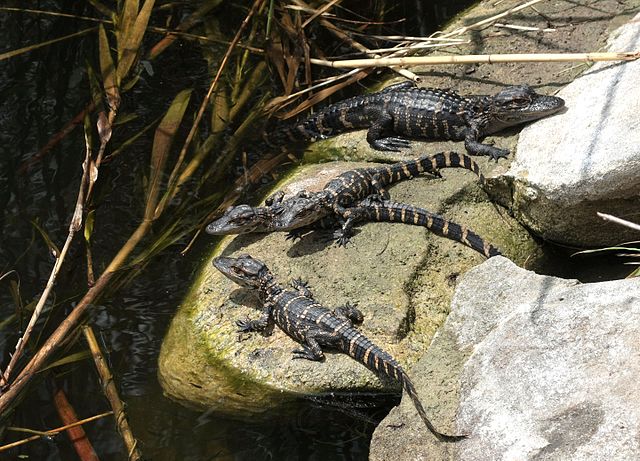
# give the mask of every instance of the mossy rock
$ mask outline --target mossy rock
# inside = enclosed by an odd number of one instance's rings
[[[380,378],[344,354],[328,353],[325,362],[293,360],[291,352],[298,345],[278,329],[269,338],[257,334],[238,336],[235,319],[259,316],[260,303],[256,296],[234,284],[212,267],[211,259],[219,254],[232,255],[247,253],[264,261],[283,284],[297,277],[308,281],[317,300],[331,308],[348,302],[357,303],[366,317],[361,329],[372,340],[408,368],[425,352],[436,329],[445,320],[457,276],[483,261],[484,257],[463,245],[432,234],[420,227],[386,223],[365,223],[345,248],[336,247],[327,233],[316,232],[293,244],[281,233],[225,237],[214,248],[173,320],[162,346],[159,362],[159,376],[165,392],[171,397],[192,406],[233,413],[263,411],[295,396],[331,392],[399,392],[396,383]],[[442,179],[425,176],[394,185],[390,190],[392,199],[425,207],[473,229],[519,263],[537,253],[537,247],[522,228],[491,204],[472,173],[461,169],[445,169]],[[276,187],[292,193],[301,188],[315,191],[342,171],[365,165],[361,163],[333,162],[327,165],[303,165]]]

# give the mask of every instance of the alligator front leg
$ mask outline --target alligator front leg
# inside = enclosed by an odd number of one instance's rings
[[[235,320],[238,327],[238,333],[260,332],[264,336],[269,336],[272,334],[275,323],[271,314],[273,307],[272,302],[264,302],[264,310],[261,317],[253,320],[248,318]]]
[[[481,155],[490,156],[491,159],[497,162],[499,158],[506,158],[509,154],[509,150],[499,148],[486,144],[481,143],[478,141],[479,135],[478,130],[470,127],[465,137],[465,147],[470,155]]]
[[[362,219],[360,208],[356,206],[347,208],[338,205],[334,207],[334,213],[343,220],[342,226],[337,235],[337,242],[338,246],[346,246],[353,234],[353,227],[355,223]],[[373,195],[370,200],[375,200]]]
[[[332,216],[325,216],[318,221],[312,224],[295,229],[289,231],[286,235],[286,240],[291,240],[295,241],[302,238],[309,233],[319,230],[334,229],[336,225],[336,219]]]
[[[261,332],[264,336],[268,336],[272,333],[273,327],[273,321],[269,314],[263,314],[263,316],[258,319],[251,320],[247,318],[235,320],[238,327],[238,333]]]
[[[313,299],[313,295],[310,289],[309,283],[298,278],[291,281],[290,286],[300,294],[310,299]]]
[[[312,226],[305,226],[300,228],[294,229],[290,231],[286,234],[285,240],[291,240],[295,242],[296,240],[301,239],[307,234],[314,230]]]
[[[371,110],[367,114],[367,118],[371,121],[371,125],[368,129],[366,139],[370,146],[377,150],[384,151],[399,152],[410,147],[410,142],[406,139],[399,137],[383,137],[384,133],[392,132],[393,128],[393,116],[389,113],[385,111]]]

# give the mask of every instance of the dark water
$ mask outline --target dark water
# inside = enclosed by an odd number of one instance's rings
[[[168,325],[200,262],[197,255],[203,254],[212,242],[203,238],[187,258],[179,256],[186,239],[164,251],[127,284],[93,307],[89,317],[108,359],[134,431],[148,460],[367,460],[369,441],[374,427],[398,401],[398,396],[322,398],[301,401],[247,422],[208,412],[189,410],[163,397],[156,378],[158,350]],[[8,275],[0,281],[0,321],[15,313],[19,319],[0,329],[0,350],[5,364],[18,334],[29,318],[24,307],[38,299],[54,260],[36,226],[40,226],[58,246],[64,241],[75,202],[84,146],[79,128],[26,173],[18,168],[86,104],[89,92],[85,62],[96,62],[95,33],[89,35],[0,62],[0,273]],[[93,249],[98,274],[134,228],[144,209],[144,183],[152,132],[138,140],[125,154],[102,168],[95,196],[96,222]],[[151,64],[154,74],[144,72],[134,91],[125,95],[122,114],[135,113],[139,118],[114,136],[113,146],[160,115],[177,92],[184,88],[195,88],[195,100],[200,101],[211,78],[199,46],[191,42],[174,47]],[[50,399],[54,385],[63,389],[81,418],[109,410],[90,359],[56,368],[52,377],[35,381],[10,421],[10,425],[43,430],[61,425]],[[94,25],[79,20],[0,11],[0,53],[44,41]],[[393,2],[396,17],[414,17],[414,21],[396,28],[396,32],[415,35],[428,33],[472,1]],[[43,317],[63,315],[86,289],[84,250],[80,244],[74,246],[60,277],[53,304]],[[77,459],[67,438],[63,435],[50,439],[44,439],[0,455],[0,459],[64,460]],[[125,452],[112,418],[105,418],[84,427],[101,460],[125,460]],[[586,280],[597,279],[602,272],[584,273],[584,259],[564,264],[567,255],[551,252],[551,264],[576,278],[581,272]],[[88,2],[39,2],[40,9],[98,17]],[[86,349],[82,338],[63,355]],[[15,440],[23,435],[5,435],[4,440]]]

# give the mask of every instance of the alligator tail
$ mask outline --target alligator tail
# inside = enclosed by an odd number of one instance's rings
[[[344,352],[376,373],[392,378],[399,382],[409,395],[421,418],[427,427],[439,440],[449,442],[455,442],[467,436],[448,435],[441,432],[436,429],[429,419],[417,395],[414,385],[408,376],[396,361],[386,352],[377,346],[355,328],[349,328],[350,331],[343,332],[344,336],[350,339],[344,343]]]
[[[399,162],[374,173],[378,174],[378,180],[383,184],[389,184],[408,179],[418,176],[424,173],[438,174],[439,169],[446,168],[463,168],[473,172],[478,176],[480,184],[485,185],[486,181],[484,176],[481,172],[479,166],[470,156],[451,151],[447,151],[431,155],[425,155],[413,160]]]
[[[399,380],[409,396],[421,418],[427,427],[439,440],[447,442],[455,442],[466,438],[466,435],[449,435],[437,431],[428,418],[424,409],[417,395],[414,385],[406,373],[401,369],[399,369]]]
[[[396,222],[422,226],[439,235],[461,243],[471,248],[489,258],[501,254],[499,250],[469,228],[448,220],[442,216],[411,205],[384,201],[385,202],[362,203],[362,208],[354,210],[359,219],[381,222]]]

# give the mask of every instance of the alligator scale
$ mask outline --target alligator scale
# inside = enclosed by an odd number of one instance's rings
[[[462,96],[451,90],[417,87],[414,82],[403,82],[388,87],[379,92],[354,97],[335,103],[296,123],[278,128],[265,136],[266,145],[275,148],[298,142],[307,142],[325,138],[356,129],[368,129],[366,139],[372,148],[383,151],[398,151],[410,146],[408,139],[464,141],[467,152],[472,155],[486,155],[496,160],[507,156],[510,151],[479,142],[482,137],[501,131],[506,128],[545,117],[558,111],[564,107],[564,102],[561,98],[537,94],[532,88],[526,85],[508,86],[493,96]]]
[[[416,392],[414,385],[406,373],[396,361],[386,352],[373,343],[354,327],[354,323],[360,323],[363,319],[362,313],[352,305],[347,304],[332,311],[315,301],[307,285],[298,279],[292,283],[293,290],[284,289],[276,280],[265,264],[247,255],[242,255],[237,258],[219,257],[214,259],[213,265],[231,280],[242,286],[258,291],[265,309],[262,317],[256,320],[240,320],[236,322],[241,332],[262,332],[268,334],[275,324],[292,338],[302,344],[302,348],[293,352],[295,359],[304,359],[319,361],[324,359],[323,347],[343,352],[377,373],[391,378],[400,383],[411,399],[428,429],[440,440],[451,442],[459,440],[465,436],[447,435],[437,430],[429,420]]]

